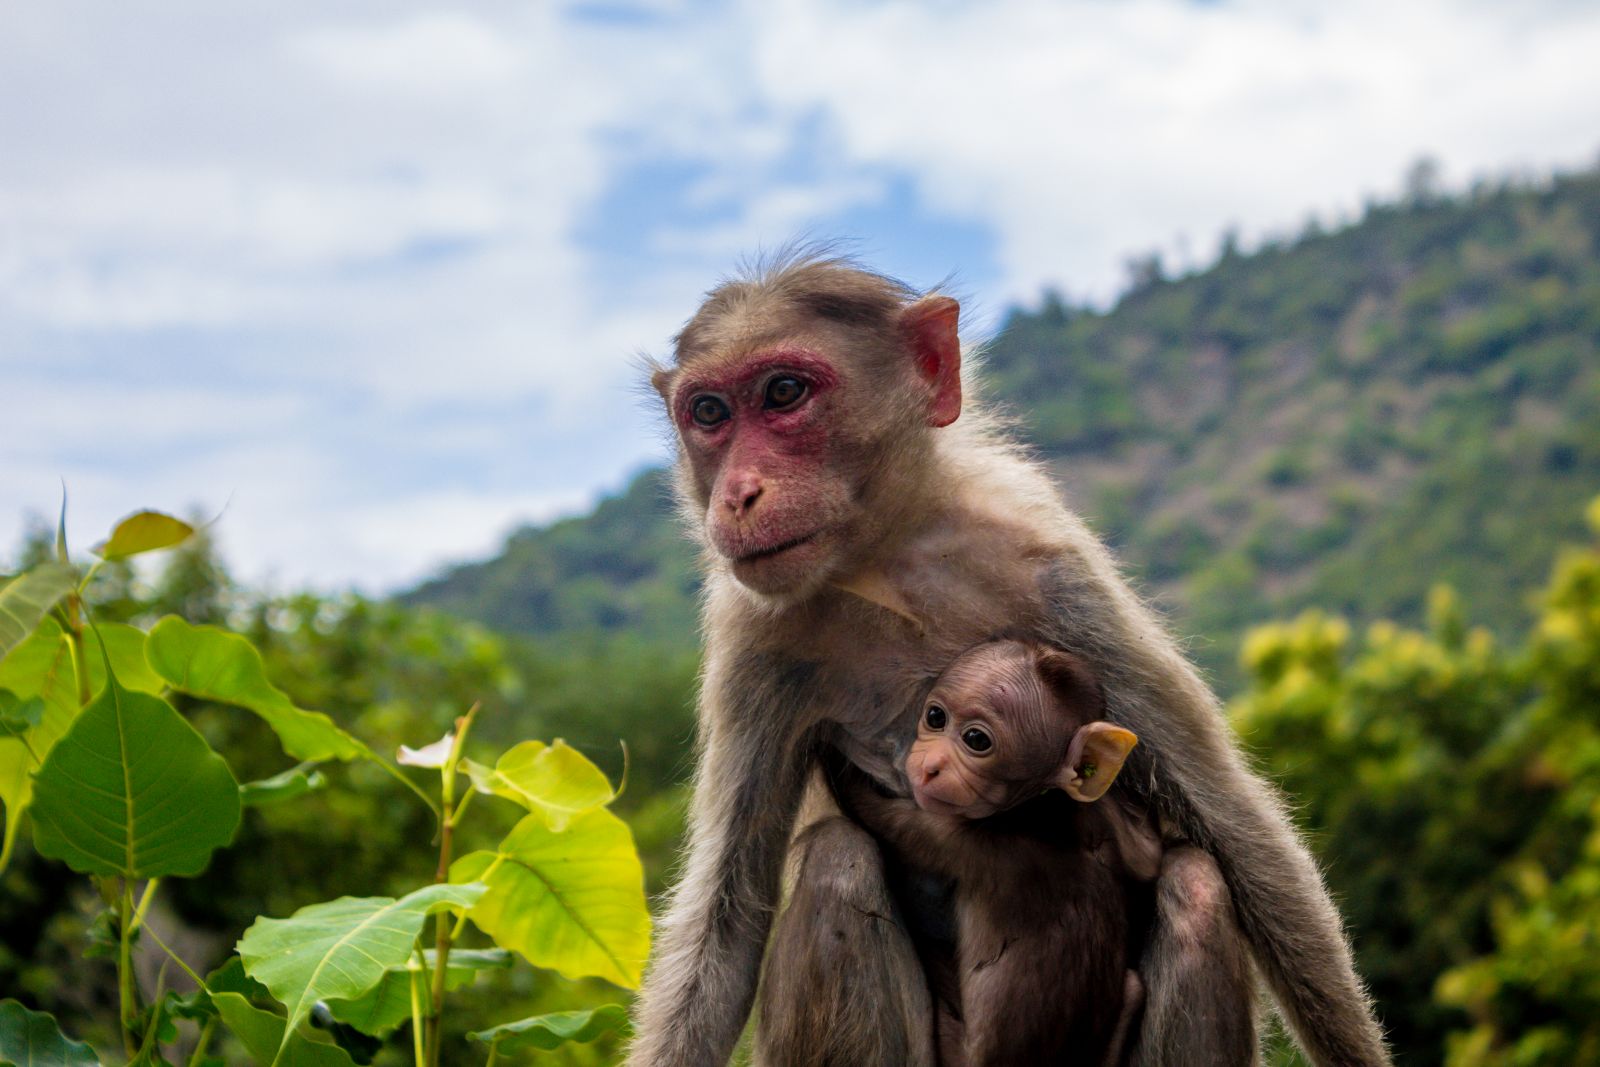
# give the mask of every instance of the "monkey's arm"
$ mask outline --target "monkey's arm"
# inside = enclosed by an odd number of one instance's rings
[[[1355,970],[1342,924],[1314,862],[1288,818],[1277,792],[1247,768],[1212,693],[1150,613],[1116,573],[1112,562],[1087,531],[1080,532],[1045,585],[1053,626],[1046,639],[1087,659],[1105,686],[1109,719],[1133,730],[1141,739],[1122,775],[1136,786],[1145,783],[1158,810],[1175,821],[1184,836],[1214,857],[1231,893],[1240,926],[1295,1035],[1316,1064],[1367,1067],[1391,1062],[1368,998]]]
[[[905,856],[913,857],[920,868],[952,875],[956,866],[954,850],[962,848],[960,837],[964,829],[964,820],[923,812],[912,799],[882,795],[864,773],[848,764],[836,769],[830,777],[841,804],[851,816],[883,843]]]
[[[634,1067],[709,1067],[727,1062],[752,1005],[762,951],[779,893],[782,865],[810,759],[804,738],[795,736],[802,708],[803,681],[795,664],[757,663],[752,655],[732,664],[714,653],[708,659],[701,700],[701,752],[690,813],[685,867],[657,924],[651,964],[634,1011],[635,1038],[627,1062]]]
[[[1132,878],[1142,882],[1153,881],[1159,873],[1164,847],[1148,813],[1130,810],[1131,799],[1119,793],[1105,797],[1097,803],[1112,835],[1108,843],[1115,851],[1116,865],[1120,865]]]

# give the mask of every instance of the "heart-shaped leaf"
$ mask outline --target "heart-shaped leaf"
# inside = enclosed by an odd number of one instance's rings
[[[77,571],[68,564],[52,561],[39,564],[15,578],[0,589],[0,659],[4,658],[35,629],[57,602],[75,589],[78,579]]]
[[[160,695],[168,684],[150,666],[145,655],[147,634],[136,627],[122,623],[99,623],[85,632],[85,657],[93,691],[97,691],[104,683],[104,658],[108,658],[120,684],[126,689]]]
[[[32,772],[38,768],[79,712],[70,647],[58,624],[47,618],[0,663],[0,687],[25,700],[37,698],[43,705],[40,722],[30,728],[20,737],[0,737],[0,804],[4,805],[6,820],[3,838],[0,842],[0,871],[7,866],[25,812],[33,797]]]
[[[228,767],[186,720],[161,698],[124,689],[112,676],[102,692],[71,725],[34,777],[34,844],[41,854],[63,861],[81,873],[142,878],[171,875],[194,875],[204,869],[212,852],[231,840],[240,818],[238,787]]]
[[[429,885],[398,900],[385,897],[363,898],[346,897],[302,908],[288,919],[259,918],[245,933],[236,947],[248,974],[264,984],[287,1007],[291,1030],[300,1024],[317,1000],[356,1000],[379,983],[387,971],[405,964],[427,914],[444,907],[469,907],[485,893],[484,885]]]
[[[275,1064],[279,1067],[355,1067],[353,1060],[345,1050],[330,1042],[313,1039],[288,1026],[286,1019],[272,1012],[255,1007],[239,994],[214,992],[211,998],[225,1024],[240,1040],[257,1064]]]
[[[496,1046],[498,1050],[514,1052],[523,1050],[552,1051],[569,1043],[587,1043],[627,1025],[627,1011],[621,1004],[607,1004],[591,1010],[548,1013],[504,1024],[482,1031],[473,1032],[468,1035],[471,1039]]]
[[[574,818],[565,832],[552,832],[536,814],[522,818],[494,852],[482,851],[464,856],[451,867],[452,882],[484,881],[489,889],[467,915],[502,947],[518,952],[538,966],[554,969],[570,978],[597,976],[628,988],[637,988],[650,941],[650,920],[645,901],[642,869],[628,826],[610,811],[597,807]]]
[[[368,747],[335,725],[327,715],[298,708],[285,695],[268,681],[260,654],[247,639],[212,626],[193,626],[175,615],[163,618],[151,631],[144,651],[152,669],[175,689],[199,697],[245,708],[262,717],[276,733],[286,753],[297,759],[314,761],[374,758]]]
[[[588,758],[558,739],[552,746],[536,740],[522,742],[503,754],[492,769],[470,761],[462,762],[477,790],[509,799],[542,818],[551,830],[563,831],[575,816],[610,803],[616,795],[604,773]]]
[[[18,1067],[98,1067],[99,1060],[88,1044],[68,1039],[62,1034],[54,1017],[48,1013],[31,1011],[14,999],[0,1000],[0,1063],[14,1064]]]
[[[92,550],[107,561],[123,559],[141,553],[172,547],[184,541],[194,533],[194,526],[160,512],[145,510],[130,515],[119,522],[108,539]]]
[[[376,986],[360,997],[349,1000],[330,1000],[326,1003],[332,1017],[366,1034],[383,1037],[411,1016],[411,980],[414,967],[418,967],[413,956],[404,966],[387,971]],[[481,970],[505,968],[512,964],[512,955],[502,950],[455,950],[450,953],[446,970],[446,988],[453,990],[470,984]],[[429,948],[424,953],[425,963],[430,972],[436,965],[437,952]]]

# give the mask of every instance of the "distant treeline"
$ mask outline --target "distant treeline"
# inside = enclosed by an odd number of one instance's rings
[[[1440,196],[1418,181],[1404,200],[1369,207],[1360,222],[1239,253],[1230,241],[1213,267],[1179,278],[1153,268],[1107,313],[1047,293],[1036,309],[1014,311],[985,351],[987,392],[1010,410],[1074,499],[1226,689],[1236,685],[1238,639],[1250,623],[1319,605],[1361,619],[1421,620],[1427,589],[1441,579],[1456,585],[1470,613],[1509,634],[1524,616],[1522,598],[1557,544],[1582,534],[1576,516],[1600,483],[1600,170],[1533,184],[1483,184],[1463,196]],[[695,578],[691,551],[674,524],[665,474],[650,470],[588,515],[515,533],[499,557],[450,569],[402,597],[512,632],[562,639],[621,633],[665,648],[693,648]]]

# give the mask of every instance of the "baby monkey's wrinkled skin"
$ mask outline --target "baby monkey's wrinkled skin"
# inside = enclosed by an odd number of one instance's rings
[[[958,1003],[940,1005],[939,1062],[945,1067],[1056,1063],[1096,1065],[1117,1063],[1143,994],[1129,957],[1129,890],[1159,873],[1162,846],[1146,818],[1132,815],[1118,798],[1103,798],[1137,739],[1130,731],[1103,721],[1099,686],[1081,662],[1063,651],[1005,640],[972,648],[949,666],[930,691],[905,767],[914,799],[885,797],[863,778],[846,778],[845,792],[849,805],[892,851],[919,867],[940,872],[956,882]]]

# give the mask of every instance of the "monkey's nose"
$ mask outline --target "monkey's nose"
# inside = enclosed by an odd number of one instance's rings
[[[760,479],[754,475],[735,475],[725,488],[724,497],[725,506],[735,515],[742,515],[750,511],[763,493],[764,487]]]

